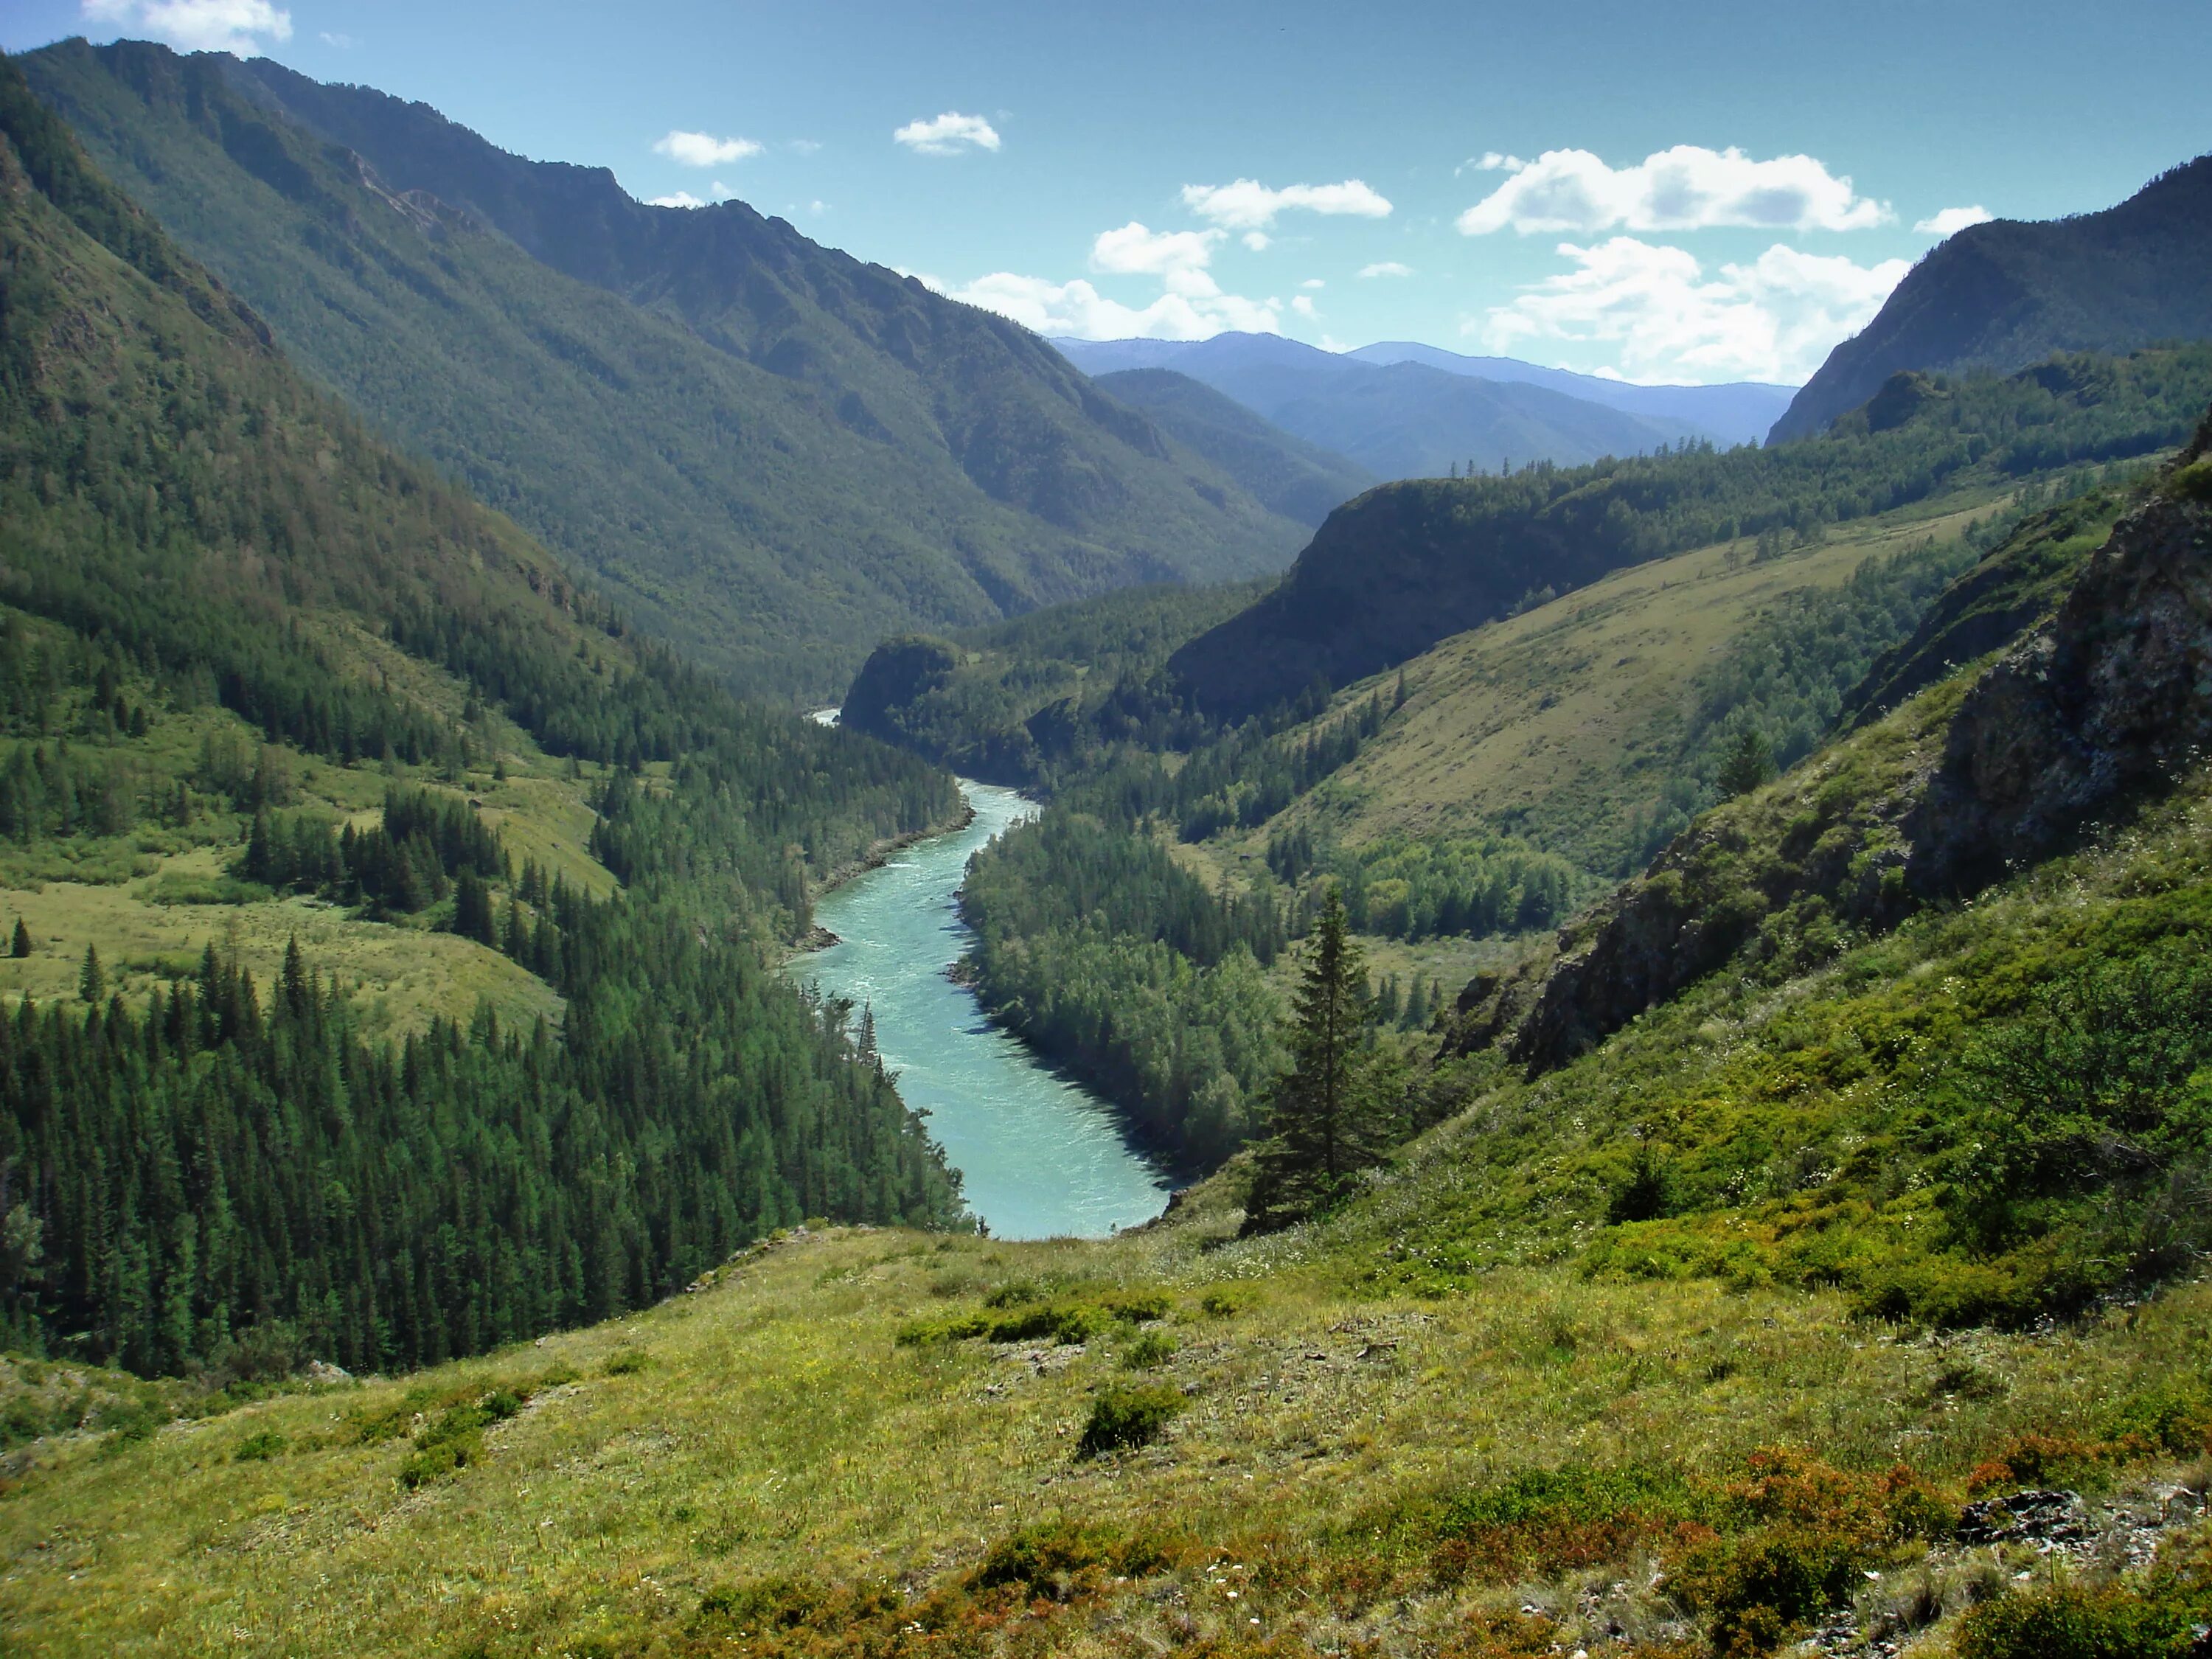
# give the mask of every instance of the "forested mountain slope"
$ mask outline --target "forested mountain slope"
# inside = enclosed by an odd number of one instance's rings
[[[809,697],[836,690],[878,637],[905,628],[963,626],[1136,581],[1246,576],[1282,565],[1303,534],[1016,326],[817,244],[735,201],[694,212],[638,204],[605,173],[509,156],[430,111],[362,88],[323,88],[270,64],[73,40],[26,56],[23,70],[128,192],[268,319],[283,347],[397,443],[435,464],[601,580],[640,624],[745,687]]]
[[[1929,252],[1905,278],[1864,331],[1838,346],[1772,428],[1771,442],[1809,436],[1875,395],[1887,379],[1900,371],[2012,373],[2062,351],[2127,352],[2164,341],[2212,337],[2212,289],[2203,278],[2212,258],[2212,155],[2173,169],[2111,209],[2051,222],[1990,222],[1956,233]]]
[[[770,971],[764,952],[805,927],[811,878],[957,810],[949,779],[876,744],[744,704],[646,642],[512,525],[383,445],[288,366],[258,320],[94,171],[14,66],[0,59],[0,878],[13,928],[0,1030],[0,1319],[9,1343],[170,1373],[253,1350],[373,1368],[423,1363],[617,1311],[666,1293],[758,1233],[812,1212],[944,1224],[960,1218],[956,1180],[876,1062]]]
[[[1235,720],[1302,695],[1312,684],[1343,685],[1401,663],[1439,641],[1506,616],[1517,606],[1579,588],[1620,567],[1736,537],[1770,538],[1796,545],[1828,525],[1844,523],[1974,483],[2021,477],[2070,464],[2144,454],[2181,441],[2212,387],[2212,346],[2197,345],[2113,359],[2063,358],[2007,379],[1895,376],[1869,404],[1815,439],[1761,450],[1692,450],[1566,469],[1540,466],[1499,477],[1401,483],[1372,491],[1334,514],[1279,586],[1249,611],[1183,647],[1170,662],[1174,679],[1206,710]]]
[[[1094,382],[1123,402],[1145,412],[1172,436],[1221,468],[1272,512],[1316,527],[1332,509],[1377,482],[1375,475],[1352,461],[1285,432],[1230,398],[1188,376],[1167,369],[1133,369],[1097,375]]]

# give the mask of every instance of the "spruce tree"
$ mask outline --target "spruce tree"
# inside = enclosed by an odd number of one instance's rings
[[[1725,797],[1733,798],[1759,787],[1777,775],[1771,748],[1763,734],[1747,724],[1738,730],[1723,750],[1716,782]]]
[[[1342,896],[1332,887],[1321,912],[1285,1039],[1293,1062],[1269,1091],[1268,1138],[1255,1150],[1255,1176],[1243,1229],[1248,1234],[1279,1230],[1320,1212],[1347,1194],[1358,1171],[1380,1161],[1394,1138],[1393,1078],[1370,1040],[1372,1014],[1363,954],[1351,936]]]
[[[106,991],[105,974],[94,945],[88,945],[80,977],[80,995],[88,1005],[96,1006],[105,1000]]]
[[[11,948],[11,955],[17,959],[26,958],[32,955],[34,948],[31,935],[23,919],[19,916],[15,921]]]

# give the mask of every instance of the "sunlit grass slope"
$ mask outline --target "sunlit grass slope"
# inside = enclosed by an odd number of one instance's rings
[[[1500,1269],[1468,1294],[1427,1301],[1376,1295],[1349,1259],[1303,1240],[1226,1247],[1204,1222],[1104,1244],[1018,1245],[859,1230],[792,1238],[737,1261],[712,1285],[639,1316],[408,1378],[319,1387],[171,1423],[118,1404],[118,1429],[44,1440],[15,1454],[0,1516],[0,1610],[18,1652],[129,1654],[1363,1651],[1540,1652],[1620,1630],[1644,1646],[1690,1634],[1677,1571],[1703,1543],[1753,1529],[1726,1511],[1761,1448],[1800,1448],[1795,1471],[1833,1497],[1903,1459],[1923,1477],[1931,1514],[1956,1503],[1974,1468],[2032,1432],[2102,1445],[2118,1417],[2197,1372],[2212,1334],[2212,1297],[2202,1286],[2068,1332],[1939,1340],[1849,1319],[1832,1298],[1686,1285],[1593,1283],[1567,1269]],[[1154,1444],[1086,1458],[1078,1446],[1102,1394],[1162,1388],[1181,1404]],[[2130,1452],[2081,1453],[2092,1487],[2123,1491],[2169,1460],[2147,1441]],[[911,1339],[958,1316],[1087,1340]],[[1920,1559],[1927,1546],[1906,1534],[1857,1547],[1868,1574]],[[1546,1524],[1501,1531],[1481,1518],[1514,1492]],[[18,1399],[70,1381],[17,1364],[8,1379]],[[1525,1634],[1528,1645],[1480,1645],[1483,1629]]]

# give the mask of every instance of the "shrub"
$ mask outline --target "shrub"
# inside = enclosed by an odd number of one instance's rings
[[[1971,1611],[1963,1624],[1958,1644],[1959,1659],[2181,1659],[2197,1648],[2190,1613],[2181,1607],[2149,1600],[2115,1584],[2096,1587],[2062,1584],[2039,1593],[2003,1598]]]
[[[634,1375],[644,1371],[652,1364],[650,1356],[642,1351],[633,1349],[623,1349],[611,1355],[605,1364],[605,1371],[609,1376]]]
[[[1151,1443],[1158,1438],[1169,1421],[1184,1407],[1182,1395],[1173,1388],[1153,1384],[1112,1384],[1103,1389],[1095,1399],[1077,1451],[1079,1457],[1093,1457],[1120,1449],[1133,1449]]]
[[[248,1436],[237,1445],[233,1455],[234,1462],[265,1461],[281,1455],[287,1448],[288,1442],[283,1435],[274,1431],[264,1430]]]
[[[1176,1345],[1171,1338],[1157,1332],[1140,1333],[1121,1354],[1120,1363],[1123,1369],[1133,1370],[1146,1370],[1164,1363],[1177,1352]]]
[[[1464,1494],[1449,1504],[1437,1526],[1439,1540],[1433,1564],[1438,1577],[1449,1582],[1473,1576],[1499,1581],[1529,1571],[1550,1574],[1620,1559],[1645,1539],[1690,1518],[1699,1506],[1687,1482],[1670,1469],[1569,1468],[1522,1472],[1498,1485]]]
[[[1017,1529],[994,1544],[970,1576],[970,1586],[980,1589],[1007,1585],[1019,1586],[1029,1596],[1066,1601],[1085,1589],[1097,1588],[1108,1576],[1138,1577],[1157,1572],[1169,1564],[1170,1552],[1159,1539],[1143,1534],[1132,1537],[1112,1525],[1056,1519]]]
[[[451,1406],[414,1437],[415,1454],[404,1462],[397,1477],[403,1486],[412,1490],[429,1481],[452,1475],[481,1458],[483,1451],[483,1433],[487,1427],[516,1415],[524,1402],[523,1396],[506,1389],[494,1389],[471,1403]]]

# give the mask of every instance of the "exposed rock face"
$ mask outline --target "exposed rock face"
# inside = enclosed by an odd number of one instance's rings
[[[2163,496],[2124,520],[2053,619],[1983,676],[1954,720],[1944,765],[1906,825],[1911,885],[1928,896],[1972,890],[2051,849],[2123,793],[2170,775],[2200,753],[2212,734],[2212,514],[2187,499]]]
[[[1555,955],[1513,975],[1479,978],[1462,994],[1455,1044],[1464,1050],[1498,1045],[1534,1072],[1559,1066],[1729,960],[1835,926],[1884,929],[1923,902],[1969,893],[2049,853],[2133,791],[2152,786],[2199,757],[2212,739],[2212,420],[2148,500],[2122,520],[2052,617],[1970,685],[1941,684],[1771,787],[1710,814],[1670,847],[1646,872],[1561,933]],[[1788,915],[1795,927],[1770,931],[1768,919]]]

